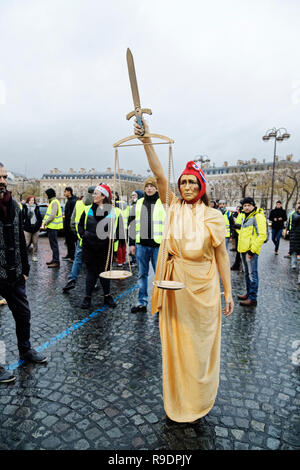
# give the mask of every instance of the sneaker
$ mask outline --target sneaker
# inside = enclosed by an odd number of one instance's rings
[[[39,354],[36,350],[32,349],[31,349],[27,351],[27,352],[20,356],[20,358],[22,361],[35,363],[43,363],[47,362],[48,358]]]
[[[76,282],[73,278],[72,280],[68,280],[67,284],[63,287],[63,292],[67,292],[72,289],[74,289],[76,285]]]
[[[147,312],[147,306],[138,305],[133,307],[132,306],[131,311],[132,313],[145,312]]]
[[[13,375],[7,370],[4,367],[0,366],[0,383],[9,383],[15,381],[16,377]]]
[[[295,264],[291,266],[292,271],[293,270],[296,270],[297,268],[297,266]]]
[[[90,296],[86,296],[83,301],[81,305],[81,308],[84,309],[89,309],[91,306],[91,298]]]
[[[108,307],[115,308],[116,306],[116,304],[111,295],[105,295],[104,298],[104,305],[107,305]]]
[[[68,255],[65,256],[61,258],[63,259],[61,260],[66,261],[71,261],[72,260],[70,256]]]
[[[45,263],[48,265],[52,264],[55,262],[52,260]]]
[[[3,298],[0,300],[0,306],[3,305],[7,305],[7,301]]]
[[[33,262],[37,262],[38,260],[37,256],[33,256],[32,259]]]
[[[275,251],[275,255],[278,255],[278,251],[276,249]]]

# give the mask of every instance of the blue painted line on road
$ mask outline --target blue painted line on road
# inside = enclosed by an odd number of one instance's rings
[[[84,318],[72,325],[68,328],[50,339],[50,340],[35,348],[36,351],[40,352],[46,349],[50,346],[56,343],[83,326],[100,313],[108,309],[107,305],[102,307],[103,308],[99,308]],[[137,283],[136,285],[114,298],[115,301],[127,295],[135,289],[139,287]],[[8,370],[13,370],[15,369],[24,363],[24,361],[20,360],[18,362],[10,365],[5,368]]]

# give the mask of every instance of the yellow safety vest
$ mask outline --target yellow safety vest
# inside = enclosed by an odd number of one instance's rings
[[[162,202],[158,198],[154,206],[153,215],[153,239],[157,244],[161,244],[163,236],[164,225],[165,215],[165,211]],[[136,243],[140,243],[140,226],[141,212],[144,199],[145,198],[141,198],[136,202],[135,209],[136,233]]]
[[[115,234],[118,223],[119,213],[120,215],[120,209],[116,207],[113,214],[113,208],[112,210],[108,217],[114,217],[115,219],[114,230],[114,234]],[[93,216],[93,212],[92,209],[90,214],[90,210],[92,206],[93,205],[87,205],[89,206],[85,206],[84,210],[85,212],[85,216],[84,229],[86,230],[88,216],[90,215]],[[114,251],[117,251],[119,242],[117,239],[114,243]],[[80,239],[80,245],[82,245],[82,239]]]
[[[292,227],[292,218],[293,214],[297,211],[293,210],[293,212],[292,210],[289,216],[289,225],[288,230],[290,231]]]
[[[257,210],[251,213],[248,217],[244,217],[241,228],[239,231],[238,245],[237,252],[244,253],[250,251],[259,255],[263,244],[267,238],[267,229],[266,220],[264,215],[263,210],[258,208]]]
[[[75,229],[78,239],[81,240],[81,238],[78,231],[78,226],[81,216],[84,211],[86,206],[82,200],[77,200],[75,206],[75,216],[74,220],[75,224]]]
[[[230,211],[226,211],[223,215],[223,216],[225,220],[226,228],[226,238],[230,238],[230,222],[229,218],[231,214]]]
[[[124,224],[125,231],[128,227],[128,223],[129,213],[130,206],[128,205],[123,211],[122,209],[122,213]]]
[[[45,226],[49,229],[59,230],[63,229],[63,223],[62,210],[59,202],[57,199],[53,199],[47,208],[47,210],[43,220],[43,224],[51,214],[52,210],[53,203],[57,203],[58,208],[58,212],[54,220],[53,220],[48,224]]]

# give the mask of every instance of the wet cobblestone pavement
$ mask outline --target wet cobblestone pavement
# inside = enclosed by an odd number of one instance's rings
[[[49,270],[44,263],[51,257],[47,239],[40,238],[39,263],[32,263],[30,277],[27,283],[27,291],[32,313],[32,346],[42,348],[50,359],[47,365],[16,365],[18,358],[14,322],[7,306],[0,308],[0,338],[6,344],[6,363],[15,370],[16,380],[15,384],[0,385],[0,449],[113,450],[201,450],[205,449],[228,450],[299,450],[299,369],[291,363],[292,341],[300,339],[300,289],[297,285],[297,273],[291,270],[289,260],[283,257],[288,252],[288,243],[282,239],[279,256],[274,257],[272,241],[264,245],[259,260],[260,287],[257,308],[250,310],[239,306],[236,295],[244,292],[244,273],[232,272],[235,311],[230,318],[223,317],[220,387],[215,405],[209,414],[197,425],[166,423],[162,399],[161,358],[158,319],[145,313],[132,314],[129,309],[136,301],[137,268],[129,280],[112,282],[112,293],[118,304],[116,309],[103,309],[101,288],[93,295],[93,308],[89,311],[79,308],[84,292],[85,279],[83,271],[75,289],[68,294],[61,293],[72,263],[62,261],[60,270]],[[60,238],[61,256],[65,255],[65,248]],[[231,260],[236,253],[230,253]]]

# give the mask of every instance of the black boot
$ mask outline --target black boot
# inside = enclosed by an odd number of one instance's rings
[[[240,267],[240,265],[236,263],[235,263],[231,266],[231,270],[235,271],[239,271]]]
[[[104,305],[107,305],[108,307],[115,308],[116,306],[116,304],[111,295],[105,295],[104,298]]]
[[[67,292],[72,289],[75,288],[76,282],[73,278],[72,280],[69,280],[65,286],[63,288],[63,292]]]
[[[84,309],[89,309],[91,305],[91,298],[90,296],[86,296],[83,301],[81,305],[81,308]]]

